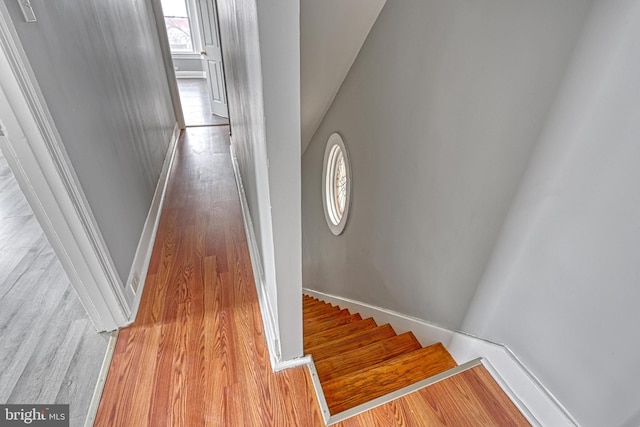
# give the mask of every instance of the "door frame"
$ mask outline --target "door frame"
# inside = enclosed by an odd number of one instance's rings
[[[94,326],[99,331],[111,331],[130,323],[131,309],[124,295],[124,288],[65,149],[4,2],[0,2],[0,146],[26,198]]]
[[[176,121],[180,130],[185,129],[185,121],[175,71],[171,54],[170,45],[164,20],[164,16],[160,0],[151,0],[151,7],[154,15],[156,27],[162,55],[162,57],[170,91],[171,99],[175,114]]]
[[[179,90],[166,28],[164,21],[164,16],[161,4],[161,0],[152,0],[150,1],[153,12],[165,69],[176,119],[179,129],[184,130],[186,126],[180,97]],[[211,0],[214,5],[216,13],[216,19],[218,19],[218,34],[221,50],[222,62],[224,66],[224,54],[223,43],[219,28],[219,20],[217,12],[217,0]],[[225,73],[224,78],[224,92],[227,99],[227,119],[231,125],[227,93],[227,81]],[[204,37],[202,25],[199,21],[198,26],[199,35],[202,42]],[[199,11],[195,11],[198,15],[198,19],[202,19],[199,15]],[[223,65],[222,72],[226,72]]]

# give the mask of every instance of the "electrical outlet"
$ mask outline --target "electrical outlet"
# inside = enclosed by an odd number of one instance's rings
[[[140,279],[138,273],[134,273],[132,281],[130,285],[132,290],[133,290],[134,294],[138,294],[137,293],[139,286]]]

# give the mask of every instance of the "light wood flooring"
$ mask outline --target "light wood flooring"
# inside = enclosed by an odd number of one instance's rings
[[[16,181],[4,157],[0,155],[0,403],[70,403],[71,426],[80,426],[84,423],[108,343],[108,337],[96,333],[58,260],[43,233]]]
[[[190,78],[181,78],[177,79],[181,103],[185,120],[186,126],[206,126],[229,125],[229,119],[212,114],[209,94],[206,79]]]
[[[134,324],[120,332],[96,420],[95,426],[300,426],[311,427],[324,425],[308,371],[304,366],[273,373],[270,365],[229,152],[228,127],[188,128],[181,136],[169,181],[169,185],[138,316]],[[343,426],[431,426],[526,425],[521,418],[508,419],[499,403],[488,402],[483,391],[473,391],[485,374],[480,372],[446,380],[437,385],[386,404],[343,422]],[[498,414],[488,415],[487,405],[497,407]],[[476,408],[477,402],[485,402],[481,409]]]

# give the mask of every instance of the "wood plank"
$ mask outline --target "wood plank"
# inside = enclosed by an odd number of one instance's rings
[[[414,351],[380,363],[373,367],[352,373],[323,383],[322,387],[331,413],[335,414],[404,387],[421,380],[445,371],[456,366],[455,362],[443,346],[439,343],[431,346]]]
[[[309,325],[315,324],[319,322],[324,321],[333,317],[348,316],[352,314],[347,309],[343,309],[337,311],[333,310],[326,313],[311,317],[305,317],[303,313],[303,323]]]
[[[336,306],[333,306],[329,304],[325,304],[321,306],[303,309],[303,317],[309,319],[325,313],[339,312],[340,308]]]
[[[308,319],[303,319],[303,326],[312,326],[333,319],[337,319],[343,317],[347,317],[352,316],[348,309],[344,309],[337,312],[332,312],[327,314],[321,315]],[[306,335],[310,333],[305,333]]]
[[[483,366],[478,366],[403,397],[370,410],[337,424],[340,427],[368,427],[373,425],[386,426],[417,426],[450,427],[466,426],[470,427],[481,426],[530,426],[528,422],[499,387]]]
[[[327,330],[323,331],[304,337],[304,348],[317,346],[326,342],[332,341],[343,337],[358,331],[374,329],[377,325],[371,317],[366,319],[343,325]]]
[[[315,362],[361,347],[360,346],[395,336],[396,334],[392,327],[388,323],[373,329],[363,330],[350,334],[338,339],[315,346],[305,346],[305,352],[312,355]]]
[[[138,317],[133,325],[121,332],[94,426],[121,426],[290,425],[321,426],[322,420],[310,377],[302,367],[275,373],[271,369],[241,213],[229,151],[228,127],[215,129],[207,128],[187,129],[181,137],[170,176],[166,202],[161,217]]]
[[[309,297],[303,295],[303,308],[308,308],[314,306],[326,304],[326,303],[315,298]]]
[[[317,362],[315,365],[320,381],[324,384],[328,380],[335,379],[350,373],[355,372],[370,366],[374,366],[379,363],[397,356],[417,350],[422,347],[411,331],[397,336],[375,342],[358,348]]]
[[[321,319],[313,319],[316,321],[306,322],[303,323],[305,335],[311,335],[324,330],[334,328],[338,326],[363,320],[359,313],[354,314],[350,314],[348,310],[342,310],[334,316]]]

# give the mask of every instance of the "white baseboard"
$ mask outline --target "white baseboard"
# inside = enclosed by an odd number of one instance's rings
[[[114,331],[108,334],[110,335],[106,350],[96,384],[89,407],[84,426],[87,427],[93,427],[95,420],[106,381],[107,376],[115,349],[118,335],[118,331]]]
[[[310,359],[305,357],[289,360],[282,360],[280,353],[279,334],[276,320],[271,308],[266,288],[260,255],[250,213],[233,143],[230,143],[230,150],[237,187],[239,194],[244,225],[254,277],[265,333],[267,346],[269,353],[272,370],[275,372],[297,366],[301,366],[310,363]]]
[[[127,282],[126,289],[126,296],[132,308],[129,323],[132,323],[136,317],[147,276],[149,264],[153,249],[165,196],[170,172],[180,134],[180,129],[176,123],[173,131],[161,172],[147,217],[141,234]],[[132,285],[137,280],[137,286]]]
[[[181,71],[175,70],[176,78],[180,79],[185,78],[193,78],[206,79],[206,75],[205,71]]]
[[[302,293],[361,314],[363,318],[372,317],[379,324],[389,323],[398,334],[411,330],[423,347],[437,342],[442,342],[457,362],[462,363],[479,358],[483,358],[483,364],[491,372],[498,383],[533,426],[578,426],[577,422],[561,404],[520,361],[507,346],[486,340],[458,331],[453,331],[420,319],[354,300],[304,288]]]

